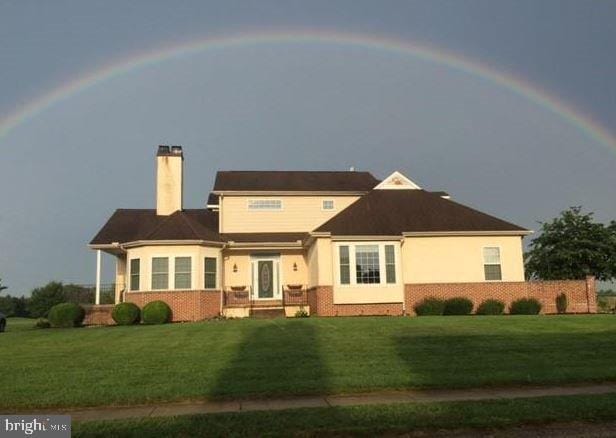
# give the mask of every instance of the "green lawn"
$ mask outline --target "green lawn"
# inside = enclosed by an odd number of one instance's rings
[[[594,422],[613,421],[616,413],[616,394],[606,395],[553,397],[490,401],[477,401],[422,404],[411,404],[301,409],[278,411],[233,413],[86,423],[73,424],[73,437],[106,437],[111,436],[134,437],[159,437],[218,436],[222,437],[269,436],[342,436],[355,435],[372,436],[384,434],[391,436],[401,433],[420,430],[425,432],[420,436],[430,436],[430,430],[455,429],[500,428],[526,424],[541,424],[558,421],[571,422],[575,421]]]
[[[0,336],[0,349],[5,365],[0,376],[0,411],[21,408],[123,404],[205,397],[212,398],[321,393],[337,393],[413,387],[474,387],[492,385],[542,384],[587,381],[616,380],[616,318],[612,315],[560,316],[322,318],[263,320],[238,320],[153,326],[8,331]]]
[[[10,332],[27,331],[35,330],[35,325],[36,319],[25,318],[15,317],[8,317],[7,320],[6,333]]]

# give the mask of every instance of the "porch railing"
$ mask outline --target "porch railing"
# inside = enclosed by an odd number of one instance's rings
[[[250,307],[257,306],[260,302],[260,301],[252,299],[252,287],[248,287],[242,290],[228,289],[223,292],[223,303],[225,307]],[[308,304],[307,291],[306,287],[302,285],[301,287],[283,287],[282,294],[282,306],[304,306]]]
[[[65,283],[63,286],[63,290],[66,301],[89,305],[95,303],[95,294],[96,286],[93,284],[83,284]],[[100,290],[101,304],[115,304],[115,297],[116,283],[102,283]]]
[[[223,294],[224,306],[227,307],[251,307],[251,299],[252,291],[250,287],[243,290],[225,290]]]
[[[302,286],[301,288],[283,288],[283,305],[288,306],[306,306],[308,303],[307,291],[306,287]]]

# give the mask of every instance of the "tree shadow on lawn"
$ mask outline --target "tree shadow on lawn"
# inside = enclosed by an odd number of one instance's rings
[[[211,391],[211,396],[224,398],[280,396],[298,394],[310,394],[327,392],[329,385],[328,374],[321,357],[318,337],[315,326],[308,321],[300,319],[289,320],[275,319],[271,320],[246,321],[252,328],[247,330],[233,357],[225,366],[217,377]]]
[[[409,368],[406,383],[409,387],[465,387],[498,386],[521,384],[555,384],[609,380],[616,380],[616,347],[616,331],[605,331],[600,333],[546,333],[494,335],[432,335],[423,336],[403,335],[395,337],[399,355]]]

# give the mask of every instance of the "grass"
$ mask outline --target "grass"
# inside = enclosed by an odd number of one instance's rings
[[[86,423],[73,424],[73,437],[96,437],[119,436],[125,437],[250,436],[338,436],[357,435],[372,436],[386,433],[390,435],[418,430],[455,429],[501,428],[523,424],[539,424],[561,421],[613,421],[616,410],[616,394],[590,396],[569,396],[490,401],[456,402],[425,404],[410,404],[301,409],[281,411],[217,414]]]
[[[41,330],[10,330],[0,336],[0,350],[8,365],[0,374],[0,411],[9,411],[18,409],[143,403],[195,398],[231,398],[298,394],[337,393],[390,389],[433,387],[470,387],[616,380],[616,318],[612,315],[569,316],[424,317],[418,318],[389,317],[280,319],[276,320],[237,320],[173,325]]]
[[[36,319],[16,317],[8,317],[7,320],[6,332],[15,332],[35,330]]]

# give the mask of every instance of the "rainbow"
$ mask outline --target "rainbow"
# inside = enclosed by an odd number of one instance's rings
[[[600,144],[616,149],[616,137],[598,123],[583,115],[561,100],[522,80],[513,77],[490,67],[443,50],[406,41],[379,36],[308,29],[309,30],[295,30],[252,32],[211,37],[170,47],[162,47],[157,50],[132,56],[66,83],[20,108],[0,121],[0,141],[13,130],[49,108],[60,103],[81,92],[120,75],[169,60],[203,52],[231,48],[270,44],[321,44],[347,46],[390,52],[413,57],[430,62],[483,79],[523,97],[564,119]]]

